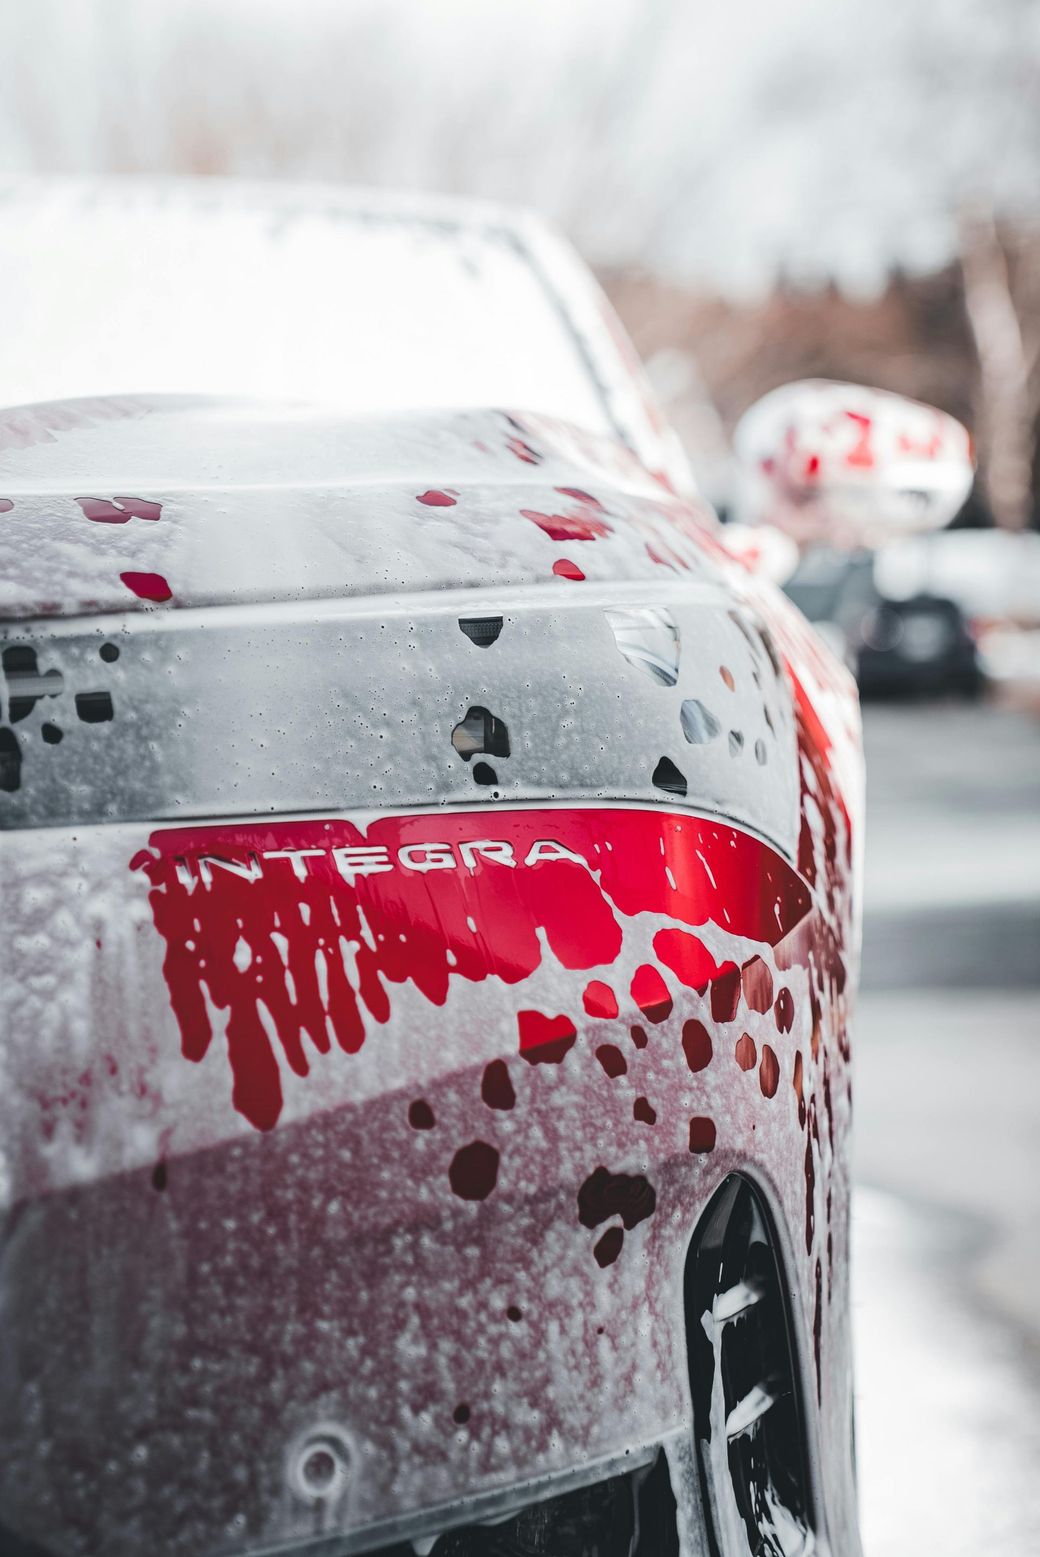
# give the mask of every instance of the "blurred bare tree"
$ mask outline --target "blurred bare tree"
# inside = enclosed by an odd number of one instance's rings
[[[989,508],[997,525],[1012,530],[1026,528],[1033,512],[1033,472],[1036,459],[1037,423],[1040,416],[1040,243],[1035,232],[1001,232],[989,212],[966,214],[961,227],[960,257],[966,310],[972,331],[979,367],[977,384],[975,425]]]

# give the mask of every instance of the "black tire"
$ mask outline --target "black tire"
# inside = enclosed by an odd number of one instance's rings
[[[701,1478],[705,1516],[713,1557],[806,1557],[816,1549],[803,1410],[785,1284],[768,1216],[759,1196],[747,1180],[735,1174],[723,1184],[709,1208],[689,1260],[686,1315],[697,1459]]]

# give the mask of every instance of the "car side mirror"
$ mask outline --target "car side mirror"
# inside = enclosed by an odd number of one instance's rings
[[[807,380],[784,385],[752,404],[738,423],[734,437],[738,474],[737,518],[747,524],[773,524],[803,546],[815,542],[841,548],[873,547],[903,536],[945,527],[955,516],[968,496],[975,473],[971,439],[962,424],[942,411],[889,392],[825,380]]]

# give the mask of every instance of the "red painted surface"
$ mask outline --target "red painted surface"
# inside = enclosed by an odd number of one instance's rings
[[[162,603],[172,598],[172,592],[168,583],[161,575],[155,573],[130,571],[120,573],[121,581],[139,598]]]
[[[481,1088],[482,1101],[490,1108],[502,1111],[509,1111],[515,1106],[516,1096],[507,1064],[504,1060],[499,1059],[489,1062],[484,1071]]]
[[[597,1263],[601,1268],[605,1268],[616,1261],[621,1251],[624,1239],[624,1232],[621,1227],[611,1226],[603,1235],[594,1246],[594,1256]]]
[[[738,1040],[735,1046],[735,1059],[740,1068],[746,1072],[754,1069],[757,1063],[757,1049],[754,1041],[748,1033],[744,1032]]]
[[[627,1074],[628,1064],[622,1051],[615,1044],[602,1044],[596,1048],[596,1057],[604,1072],[612,1079],[616,1079],[621,1076]]]
[[[779,1060],[771,1045],[763,1044],[759,1075],[761,1091],[765,1097],[770,1098],[775,1096],[779,1083]]]
[[[703,992],[716,975],[733,966],[729,963],[719,964],[699,939],[688,932],[676,929],[667,929],[658,932],[653,943],[655,953],[661,962],[673,971],[680,980],[689,987]]]
[[[594,513],[568,515],[543,513],[532,509],[520,509],[521,516],[533,522],[555,541],[592,541],[612,534],[612,527]]]
[[[744,997],[749,1008],[763,1014],[773,1005],[773,980],[769,969],[760,957],[754,957],[742,969],[742,984]]]
[[[588,492],[579,488],[561,486],[554,489],[560,494],[572,498],[582,504],[603,511],[603,505],[600,500]]]
[[[710,1034],[704,1024],[692,1017],[683,1024],[682,1045],[690,1071],[695,1073],[706,1068],[713,1058],[713,1046]]]
[[[198,1062],[215,1038],[211,1009],[224,1013],[234,1106],[258,1129],[270,1129],[283,1108],[280,1061],[301,1077],[310,1071],[309,1051],[355,1053],[391,1016],[394,988],[410,982],[434,1008],[445,1006],[451,978],[521,985],[542,962],[539,931],[562,966],[576,971],[610,965],[621,949],[625,919],[656,912],[696,927],[723,915],[732,934],[774,945],[808,914],[809,891],[791,868],[764,844],[732,828],[675,813],[603,808],[383,817],[363,831],[345,819],[162,829],[130,863],[149,877],[153,919],[166,944],[164,972],[186,1059]],[[517,1050],[532,1063],[559,1063],[576,1041],[580,1012],[541,1011],[518,1003]],[[662,1021],[673,1003],[661,971],[642,963],[633,980],[631,996],[650,1021]],[[612,990],[594,979],[584,991],[608,1013]],[[704,1056],[703,1039],[694,1035],[687,1058]]]
[[[519,437],[509,437],[506,441],[506,449],[523,463],[533,465],[541,463],[543,456],[529,444]]]
[[[578,1219],[583,1226],[592,1229],[614,1216],[619,1217],[625,1229],[630,1231],[638,1224],[652,1215],[656,1207],[656,1191],[642,1174],[615,1173],[600,1165],[584,1181],[578,1191]]]
[[[791,1031],[794,1020],[794,1003],[790,991],[786,988],[782,988],[778,994],[774,1008],[775,1021],[779,1031],[785,1033]]]
[[[587,985],[583,995],[583,1005],[587,1014],[594,1017],[613,1018],[617,1016],[619,1008],[616,997],[610,986],[600,980],[593,980]]]
[[[710,1119],[701,1117],[696,1117],[690,1120],[689,1139],[689,1148],[692,1153],[703,1154],[711,1152],[715,1147],[717,1136],[715,1123]]]
[[[494,1190],[497,1180],[499,1164],[499,1151],[484,1141],[475,1141],[456,1151],[449,1169],[449,1178],[453,1192],[464,1200],[478,1201],[486,1199]]]
[[[519,1043],[520,1052],[530,1064],[559,1064],[574,1045],[577,1035],[574,1023],[567,1015],[561,1014],[551,1018],[536,1010],[522,1010],[518,1013]]]
[[[650,1022],[658,1023],[667,1019],[673,1009],[673,1001],[667,985],[658,970],[649,964],[644,964],[637,969],[631,983],[631,994],[635,1003]]]
[[[155,522],[161,518],[162,505],[158,502],[131,496],[118,496],[113,499],[77,498],[76,501],[86,518],[95,522],[111,524],[124,524],[135,518]]]
[[[577,565],[568,559],[559,559],[553,564],[552,571],[554,575],[573,581],[581,581],[585,580],[585,575]]]
[[[710,988],[710,1004],[712,1017],[715,1022],[726,1023],[733,1021],[737,1014],[741,997],[741,975],[735,965],[730,965],[719,976],[712,980]]]

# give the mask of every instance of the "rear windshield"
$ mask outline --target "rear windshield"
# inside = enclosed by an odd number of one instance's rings
[[[146,392],[228,394],[311,401],[358,413],[493,405],[557,416],[596,433],[611,433],[607,412],[568,321],[515,232],[506,226],[376,211],[314,199],[304,205],[223,193],[164,192],[148,186],[57,186],[0,190],[0,294],[4,299],[4,344],[0,359],[0,406],[69,397]]]

